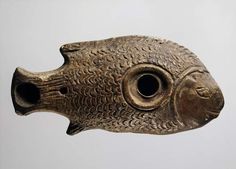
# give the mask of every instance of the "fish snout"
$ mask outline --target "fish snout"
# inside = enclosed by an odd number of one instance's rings
[[[201,106],[205,107],[206,113],[210,115],[211,118],[217,118],[224,105],[224,98],[222,93],[220,89],[215,81],[209,74],[206,74],[201,77],[203,78],[199,78],[199,81],[196,88],[195,89],[197,95],[201,101],[200,103]]]
[[[218,87],[215,89],[213,89],[213,93],[210,99],[212,101],[210,102],[211,106],[209,106],[214,108],[211,109],[210,107],[208,113],[212,115],[215,115],[216,118],[220,113],[221,109],[222,110],[224,106],[224,98],[222,93],[220,89]]]

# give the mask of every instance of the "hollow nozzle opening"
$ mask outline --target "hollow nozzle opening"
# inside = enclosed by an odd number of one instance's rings
[[[26,82],[19,84],[15,89],[16,101],[20,106],[25,107],[29,107],[35,104],[37,104],[40,99],[40,91],[38,87],[34,84]]]

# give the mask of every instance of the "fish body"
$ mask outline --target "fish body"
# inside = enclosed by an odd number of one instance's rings
[[[102,129],[114,132],[126,132],[156,134],[170,134],[201,127],[218,116],[224,104],[224,100],[222,92],[203,64],[194,53],[172,41],[144,36],[126,36],[96,41],[80,42],[63,45],[60,49],[65,61],[61,67],[55,70],[41,73],[32,73],[21,68],[17,68],[13,76],[12,85],[12,99],[17,114],[22,115],[27,115],[36,111],[52,111],[67,117],[70,121],[67,134],[72,135],[90,129]]]

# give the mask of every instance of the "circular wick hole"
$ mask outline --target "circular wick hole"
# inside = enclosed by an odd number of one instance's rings
[[[61,89],[59,90],[62,95],[63,93],[63,95],[67,93],[68,91],[67,87],[61,87],[63,88],[59,88]]]
[[[138,79],[137,86],[138,90],[141,95],[148,98],[153,97],[157,92],[159,88],[159,82],[157,78],[153,75],[149,74],[147,74],[142,76]]]
[[[35,87],[37,86],[31,83],[21,83],[21,84],[17,86],[16,91],[16,95],[17,93],[18,99],[19,99],[25,103],[32,104],[36,104],[40,99],[40,93],[39,88]]]

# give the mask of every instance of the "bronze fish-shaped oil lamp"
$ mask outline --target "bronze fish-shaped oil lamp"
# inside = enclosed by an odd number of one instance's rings
[[[201,62],[196,55],[184,47],[170,41],[144,36],[126,36],[97,41],[82,42],[63,45],[60,50],[65,60],[64,64],[59,68],[55,70],[41,73],[31,73],[21,68],[17,68],[13,76],[11,92],[16,113],[20,115],[27,115],[36,111],[52,111],[67,117],[70,121],[66,134],[73,135],[82,131],[92,129],[102,129],[114,132],[126,132],[156,134],[168,134],[175,133],[200,127],[217,117],[224,105],[224,101],[222,93],[215,81]]]

